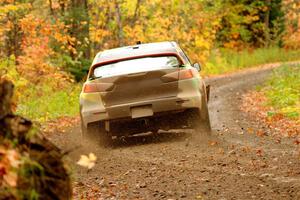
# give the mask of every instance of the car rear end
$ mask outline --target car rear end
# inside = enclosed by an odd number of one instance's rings
[[[85,127],[90,123],[95,122],[104,122],[108,131],[113,129],[112,125],[116,122],[125,122],[126,124],[130,121],[145,121],[145,119],[158,118],[163,115],[170,115],[170,113],[178,113],[190,108],[200,108],[205,87],[197,70],[187,62],[176,52],[164,52],[156,54],[147,54],[100,62],[92,66],[90,70],[88,79],[85,83],[82,91],[80,95],[80,109],[82,122]]]

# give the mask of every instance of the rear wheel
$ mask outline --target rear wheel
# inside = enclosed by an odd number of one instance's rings
[[[193,110],[189,110],[188,115],[188,123],[190,128],[194,129],[194,131],[198,134],[210,134],[210,127],[208,123],[209,123],[206,119],[204,120],[201,116],[202,111],[199,109],[191,109]]]
[[[95,122],[87,125],[87,127],[86,127],[82,124],[81,123],[82,137],[83,141],[95,141],[100,144],[106,146],[106,145],[110,145],[112,141],[112,138],[110,134],[105,130],[104,125],[102,122]]]
[[[202,103],[200,111],[200,118],[201,122],[207,129],[207,130],[211,131],[211,127],[209,114],[207,100],[206,96],[204,97],[202,97]]]
[[[189,123],[194,130],[198,133],[206,133],[210,134],[211,130],[211,128],[209,114],[208,110],[207,99],[205,95],[203,95],[202,100],[202,104],[200,109],[197,108],[190,110],[189,109],[188,118]]]

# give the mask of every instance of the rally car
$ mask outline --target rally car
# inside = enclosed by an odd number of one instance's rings
[[[127,136],[147,131],[155,133],[159,130],[181,129],[186,128],[195,130],[196,134],[201,134],[200,127],[204,126],[210,128],[210,124],[208,108],[209,87],[206,86],[199,73],[201,66],[197,63],[192,64],[189,58],[176,42],[160,42],[156,43],[139,44],[107,50],[98,53],[95,57],[89,71],[86,82],[84,83],[80,97],[80,111],[82,132],[84,136],[95,134],[103,140],[109,140],[113,136]]]

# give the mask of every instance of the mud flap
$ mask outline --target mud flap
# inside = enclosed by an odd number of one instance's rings
[[[206,88],[207,103],[209,101],[210,93],[210,85],[207,85]]]

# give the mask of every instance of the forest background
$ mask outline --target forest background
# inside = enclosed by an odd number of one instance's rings
[[[45,133],[51,129],[65,128],[67,124],[71,126],[78,122],[79,108],[79,94],[92,60],[96,53],[103,50],[128,45],[132,45],[139,41],[144,42],[177,41],[194,62],[199,62],[203,65],[201,73],[205,76],[224,74],[269,63],[280,63],[295,61],[293,66],[287,64],[275,70],[267,82],[251,94],[243,104],[245,108],[254,110],[260,121],[268,126],[284,119],[283,132],[294,126],[292,133],[299,133],[300,111],[300,0],[129,0],[0,0],[0,83],[7,79],[15,84],[15,93],[13,97],[13,110],[18,114],[32,120],[35,127],[20,139],[18,134],[11,138],[12,131],[3,132],[0,128],[0,196],[5,198],[5,194],[13,195],[21,199],[39,199],[39,180],[44,181],[45,176],[39,176],[45,169],[39,160],[42,156],[30,155],[33,151],[28,146],[34,147],[30,142],[27,146],[23,144],[40,130]],[[2,98],[0,100],[0,109],[11,110],[2,103],[9,98]],[[24,127],[11,123],[12,126],[24,133]],[[0,84],[0,94],[5,93],[1,88],[10,88]],[[18,122],[27,123],[28,130],[30,122],[23,119]],[[0,125],[9,122],[0,118]],[[12,119],[10,111],[5,117]],[[51,155],[46,151],[44,155]],[[59,190],[58,194],[64,194]]]

